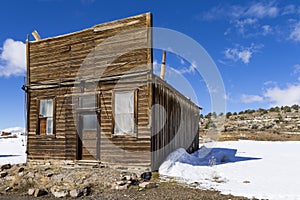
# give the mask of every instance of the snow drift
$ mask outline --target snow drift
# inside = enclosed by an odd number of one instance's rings
[[[26,163],[26,136],[22,136],[22,135],[15,138],[0,138],[0,165],[5,164],[13,164]]]
[[[275,199],[300,199],[300,192],[298,188],[298,181],[300,165],[300,142],[270,142],[248,141],[233,141],[229,142],[219,142],[215,143],[213,149],[203,146],[196,152],[192,154],[188,154],[184,149],[178,149],[169,155],[159,168],[160,175],[172,176],[188,183],[192,183],[196,182],[200,183],[199,188],[204,189],[215,189],[220,191],[225,194],[231,194],[250,198],[254,197],[258,198]]]

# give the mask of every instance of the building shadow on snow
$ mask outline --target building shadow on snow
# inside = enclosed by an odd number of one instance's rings
[[[178,161],[182,163],[190,164],[196,166],[211,166],[224,164],[228,163],[232,163],[245,161],[256,160],[262,159],[263,158],[250,157],[246,157],[236,156],[237,150],[238,149],[220,148],[208,148],[204,146],[202,146],[199,150],[191,154],[186,155],[180,158]]]
[[[17,157],[21,155],[0,155],[0,158],[11,157]]]

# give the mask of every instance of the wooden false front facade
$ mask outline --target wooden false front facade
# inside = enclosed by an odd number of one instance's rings
[[[27,103],[28,159],[98,160],[109,163],[121,165],[143,166],[156,170],[168,154],[177,148],[182,147],[192,152],[198,148],[198,138],[199,107],[194,104],[164,81],[153,74],[152,63],[152,33],[150,29],[152,25],[151,13],[144,14],[98,25],[81,31],[56,37],[34,41],[27,41]]]

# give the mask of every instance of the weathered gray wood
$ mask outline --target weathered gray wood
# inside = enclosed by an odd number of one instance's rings
[[[155,75],[153,86],[153,105],[158,104],[163,108],[152,112],[151,148],[151,165],[152,169],[157,170],[160,165],[169,153],[180,147],[185,148],[189,153],[198,149],[199,141],[198,139],[199,135],[198,128],[200,108],[160,78]],[[164,120],[166,124],[163,124]]]
[[[176,148],[183,147],[191,151],[197,149],[198,139],[194,136],[198,128],[198,118],[193,118],[200,108],[171,86],[153,74],[152,63],[153,59],[152,48],[152,31],[145,29],[152,26],[151,13],[140,15],[98,25],[81,31],[56,37],[44,39],[27,43],[27,60],[28,64],[27,77],[29,90],[28,115],[28,159],[65,159],[74,160],[79,158],[79,149],[80,143],[78,122],[80,113],[91,111],[97,113],[99,123],[100,139],[99,145],[95,145],[96,141],[89,137],[83,140],[86,146],[82,148],[82,159],[95,159],[95,155],[100,152],[100,158],[101,162],[152,167],[155,171],[165,157]],[[137,134],[133,136],[117,136],[113,135],[114,119],[114,102],[113,93],[117,90],[135,91],[134,121]],[[54,99],[55,112],[54,116],[54,135],[38,135],[39,99]],[[92,94],[97,97],[98,107],[87,109],[77,109],[80,96]],[[165,108],[167,115],[167,122],[160,131],[158,125],[162,124],[164,112],[153,113],[151,109],[154,104],[159,104]],[[176,132],[185,133],[170,146],[167,145],[174,139]],[[179,127],[181,122],[185,122],[183,126]],[[128,53],[119,50],[127,49]]]

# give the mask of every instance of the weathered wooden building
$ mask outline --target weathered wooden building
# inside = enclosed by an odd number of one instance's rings
[[[199,141],[198,126],[200,108],[166,82],[159,77],[153,74],[152,57],[152,35],[151,28],[152,24],[151,13],[147,13],[98,25],[84,30],[60,36],[32,41],[27,40],[27,83],[25,87],[27,94],[27,103],[28,159],[98,160],[104,162],[121,165],[144,166],[156,171],[168,154],[177,148],[182,147],[191,152],[197,149]]]

